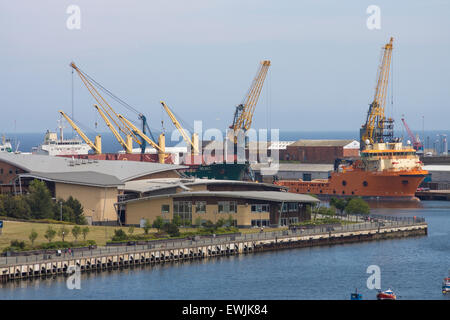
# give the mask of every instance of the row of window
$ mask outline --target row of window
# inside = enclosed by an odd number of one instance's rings
[[[2,168],[0,168],[0,174],[4,174],[4,169]],[[13,174],[13,170],[11,169],[9,169],[9,174]],[[19,169],[16,169],[15,172],[17,174],[19,174]]]
[[[363,153],[365,152],[361,153],[361,157],[381,156],[399,156],[414,155],[417,153],[413,152],[389,152],[371,153]]]

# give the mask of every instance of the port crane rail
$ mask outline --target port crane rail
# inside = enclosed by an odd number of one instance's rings
[[[392,118],[386,119],[385,114],[385,107],[389,76],[393,46],[393,39],[391,36],[389,43],[384,46],[382,59],[377,72],[377,83],[376,85],[374,99],[369,108],[366,121],[362,128],[362,142],[364,143],[368,140],[370,144],[380,142],[393,137],[393,122]],[[383,132],[386,128],[390,131],[387,133]]]
[[[95,137],[95,143],[92,142],[84,133],[74,122],[68,115],[61,110],[59,110],[59,112],[69,123],[72,127],[88,145],[94,150],[95,154],[102,154],[101,141],[101,137],[102,136],[98,135]]]
[[[272,63],[268,60],[263,60],[260,64],[256,75],[251,85],[249,90],[244,98],[242,103],[236,106],[232,124],[229,128],[234,130],[234,138],[235,144],[237,141],[237,133],[242,129],[244,133],[250,129],[254,112],[269,68]]]

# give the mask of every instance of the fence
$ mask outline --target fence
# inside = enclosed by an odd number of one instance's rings
[[[0,266],[4,265],[24,263],[43,262],[52,258],[69,259],[88,257],[94,257],[109,254],[117,254],[130,253],[153,249],[158,250],[187,248],[197,246],[219,245],[231,242],[256,241],[280,239],[292,236],[312,236],[322,234],[327,234],[341,232],[375,230],[380,228],[401,227],[422,224],[425,222],[425,218],[396,217],[392,217],[377,215],[370,215],[370,221],[359,223],[336,226],[322,226],[306,229],[300,227],[295,229],[280,231],[241,234],[223,235],[219,237],[201,238],[194,240],[178,240],[162,241],[155,243],[151,243],[128,246],[106,247],[82,251],[75,251],[71,253],[63,253],[59,256],[45,254],[41,255],[29,256],[0,257]]]

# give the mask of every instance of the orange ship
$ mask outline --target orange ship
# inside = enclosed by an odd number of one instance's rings
[[[417,155],[415,150],[409,147],[404,147],[401,142],[394,142],[390,143],[376,143],[361,151],[361,158],[346,164],[336,164],[334,172],[333,171],[328,179],[319,179],[310,181],[296,180],[280,180],[275,183],[289,188],[289,192],[307,194],[307,193],[328,196],[361,196],[365,198],[401,200],[417,200],[415,193],[419,185],[428,173],[428,171],[422,169],[422,163]]]

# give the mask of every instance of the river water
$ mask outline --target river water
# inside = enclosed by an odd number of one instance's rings
[[[373,204],[372,213],[396,216],[411,216],[424,217],[428,223],[428,236],[321,247],[294,249],[197,261],[153,266],[146,266],[130,269],[81,275],[81,289],[68,290],[64,276],[53,279],[39,279],[11,282],[0,285],[0,299],[177,299],[261,299],[265,300],[278,299],[340,299],[347,300],[356,287],[365,299],[374,299],[378,290],[367,288],[367,279],[371,274],[365,273],[370,265],[377,265],[381,269],[381,289],[393,288],[399,299],[450,299],[449,295],[445,296],[441,293],[442,280],[450,270],[450,202],[438,201],[424,201],[416,204]]]

